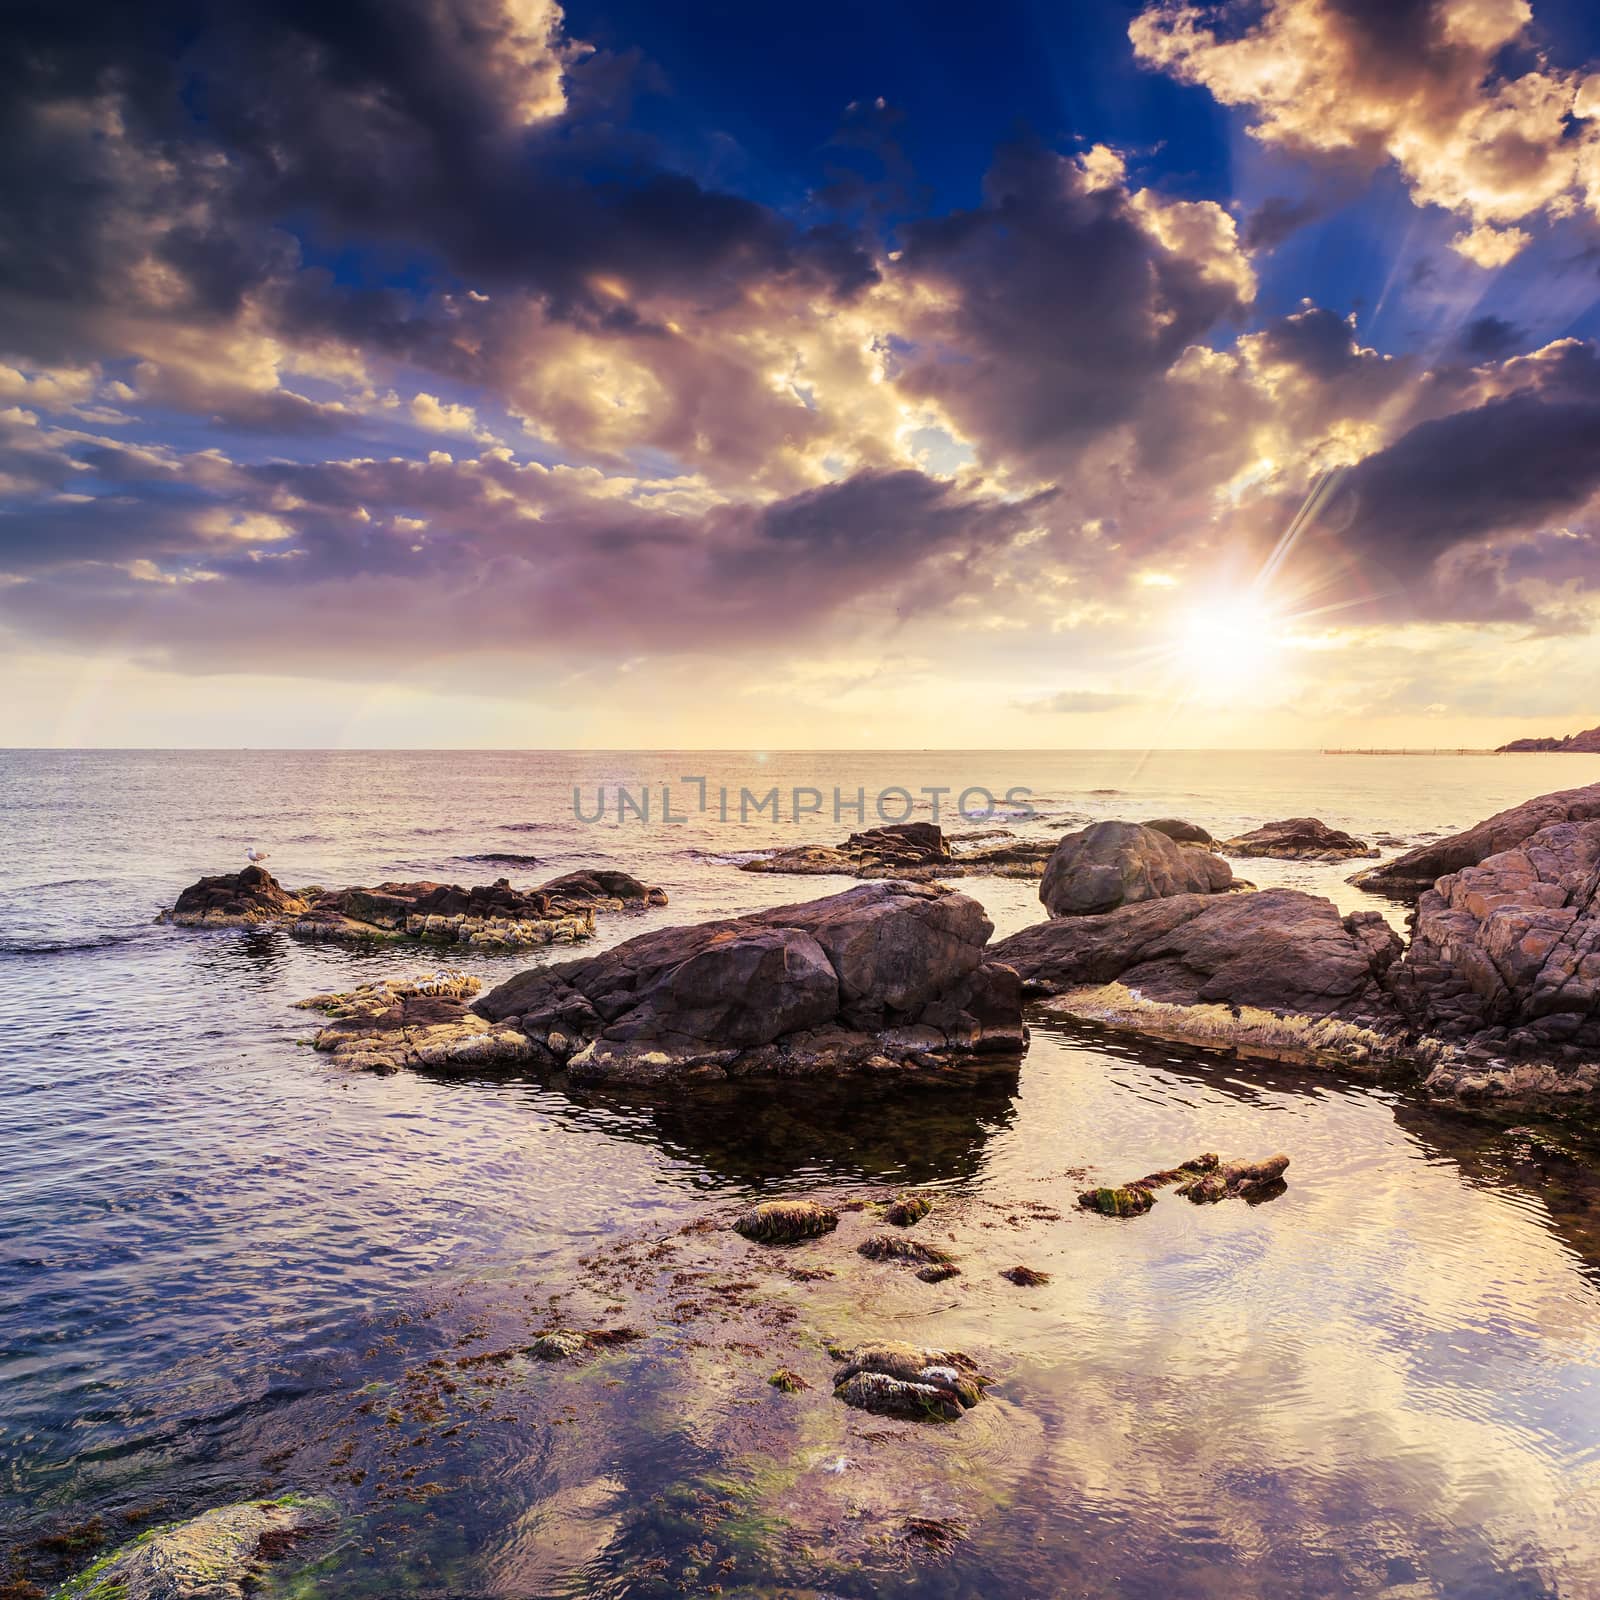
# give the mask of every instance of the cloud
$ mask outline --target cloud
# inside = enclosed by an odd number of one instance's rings
[[[1057,715],[1087,715],[1127,708],[1145,703],[1143,696],[1133,694],[1104,691],[1080,690],[1059,691],[1045,698],[1012,702],[1016,708],[1027,712]]]
[[[1149,5],[1129,27],[1136,55],[1147,64],[1207,89],[1220,103],[1249,110],[1251,135],[1268,144],[1370,167],[1393,162],[1419,202],[1459,214],[1468,224],[1451,242],[1458,251],[1485,268],[1503,265],[1529,242],[1530,233],[1514,224],[1600,208],[1600,80],[1555,67],[1537,53],[1509,54],[1525,42],[1533,12],[1526,0],[1270,0],[1257,12],[1237,3],[1218,9],[1177,2]]]

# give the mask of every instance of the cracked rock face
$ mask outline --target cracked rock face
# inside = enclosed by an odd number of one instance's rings
[[[563,1065],[580,1082],[647,1082],[728,1076],[934,1070],[959,1057],[1014,1056],[1025,1048],[1019,979],[1010,970],[985,959],[991,924],[977,901],[938,886],[889,881],[869,884],[824,899],[693,926],[657,929],[590,958],[530,969],[489,992],[472,1009],[492,1024],[515,1022],[547,1065]]]
[[[1558,823],[1541,829],[1517,846],[1442,879],[1419,900],[1411,950],[1396,977],[1396,994],[1417,1025],[1448,1039],[1469,1039],[1479,1050],[1568,1062],[1600,1057],[1600,820]]]
[[[1218,894],[1235,886],[1232,871],[1227,862],[1205,849],[1179,843],[1163,832],[1137,824],[1105,820],[1068,835],[1059,842],[1047,866],[1040,888],[1040,898],[1051,918],[1097,915],[1123,906],[1185,894]]]

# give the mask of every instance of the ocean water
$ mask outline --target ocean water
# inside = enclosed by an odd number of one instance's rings
[[[743,873],[737,862],[770,845],[838,839],[830,792],[908,790],[927,817],[926,787],[1029,789],[1035,816],[1005,825],[1044,836],[1102,817],[1186,816],[1219,834],[1305,813],[1400,848],[1541,792],[1600,780],[1600,757],[1329,757],[1307,753],[620,753],[0,752],[0,1570],[57,1576],[32,1541],[98,1516],[101,1538],[276,1485],[321,1485],[352,1400],[504,1325],[512,1309],[577,1291],[589,1261],[761,1194],[927,1186],[961,1218],[1059,1210],[1015,1235],[1052,1282],[1026,1296],[974,1271],[954,1291],[896,1292],[876,1308],[889,1334],[979,1348],[1000,1380],[982,1423],[918,1436],[925,1470],[984,1487],[942,1560],[831,1559],[842,1534],[795,1529],[823,1469],[816,1437],[750,1440],[760,1404],[670,1329],[579,1375],[509,1377],[478,1437],[426,1502],[341,1481],[351,1527],[307,1579],[287,1563],[268,1586],[293,1594],[642,1595],[710,1591],[714,1544],[722,1593],[1157,1596],[1590,1596],[1600,1593],[1600,1187],[1589,1164],[1529,1157],[1528,1137],[1335,1078],[1039,1025],[1021,1071],[939,1094],[857,1086],[582,1093],[531,1077],[350,1076],[309,1050],[302,996],[445,964],[437,951],[300,945],[278,932],[172,930],[151,919],[198,875],[236,869],[252,844],[290,887],[413,878],[530,883],[584,865],[614,864],[668,890],[667,908],[601,919],[598,946],[653,927],[814,897],[847,883]],[[1288,1192],[1266,1206],[1163,1204],[1133,1224],[1073,1212],[1073,1173],[1128,1178],[1203,1148],[1247,1156],[1281,1148],[1293,1156]],[[757,1498],[784,1454],[786,1512],[711,1527],[678,1504],[693,1484]],[[1404,917],[1343,881],[1353,868],[1251,862],[1242,872]],[[886,1516],[870,1437],[851,1436],[843,1518]],[[1033,883],[970,879],[1001,936],[1039,918]],[[561,951],[459,961],[491,982]],[[738,791],[776,788],[783,814],[738,821]],[[650,819],[616,817],[617,786],[653,795]],[[794,788],[822,790],[823,815],[790,821]],[[544,1411],[559,1380],[573,1417]],[[662,784],[685,822],[661,820]],[[510,851],[538,865],[469,861]]]

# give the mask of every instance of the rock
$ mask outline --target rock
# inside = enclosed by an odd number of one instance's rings
[[[1600,1062],[1600,819],[1559,823],[1540,829],[1517,846],[1443,878],[1421,896],[1415,916],[1412,947],[1395,977],[1395,995],[1416,1026],[1448,1041],[1466,1041],[1480,1060],[1492,1055],[1534,1060],[1556,1067]],[[1458,1059],[1439,1068],[1429,1082],[1435,1090],[1459,1089],[1477,1075],[1469,1059]],[[1537,1092],[1559,1091],[1559,1071]],[[1573,1084],[1588,1088],[1585,1076]]]
[[[1235,896],[1181,895],[1123,907],[1102,915],[1057,919],[1025,929],[993,947],[994,956],[1016,970],[1034,993],[1060,994],[1077,988],[1119,982],[1147,999],[1182,1006],[1211,1002],[1258,1007],[1280,1013],[1397,1024],[1398,1020],[1381,981],[1404,945],[1376,912],[1357,912],[1343,918],[1330,900],[1284,888]]]
[[[884,826],[855,833],[837,846],[796,846],[740,863],[743,871],[803,875],[840,875],[866,879],[892,878],[920,882],[969,876],[1033,877],[1041,873],[1053,847],[1048,841],[1008,840],[1005,844],[956,853],[937,824],[914,822]]]
[[[202,879],[182,891],[173,907],[160,913],[156,921],[185,926],[218,927],[248,927],[279,922],[306,913],[307,901],[285,890],[266,869],[252,865],[238,873]]]
[[[392,1073],[402,1068],[510,1066],[533,1058],[533,1044],[514,1026],[491,1023],[469,1011],[467,1003],[480,989],[479,979],[453,970],[424,977],[379,980],[350,992],[318,995],[297,1003],[301,1008],[321,1011],[335,1018],[313,1038],[314,1049],[333,1056],[336,1064],[358,1070]]]
[[[1582,822],[1600,818],[1600,782],[1580,788],[1545,795],[1499,813],[1461,833],[1419,847],[1393,861],[1357,874],[1351,881],[1359,886],[1411,899],[1433,885],[1438,878],[1478,865],[1489,857],[1515,848],[1544,828],[1560,822]]]
[[[922,1195],[903,1195],[896,1198],[885,1210],[885,1219],[893,1225],[901,1227],[913,1226],[927,1216],[933,1208],[932,1199]]]
[[[1154,1206],[1154,1197],[1148,1189],[1129,1186],[1112,1187],[1108,1186],[1081,1192],[1078,1197],[1079,1208],[1095,1211],[1102,1215],[1112,1217],[1129,1217],[1144,1214]]]
[[[584,939],[593,935],[595,906],[577,901],[565,902],[541,890],[517,891],[503,877],[492,885],[471,888],[427,882],[385,883],[372,888],[357,887],[323,893],[291,927],[293,934],[311,940],[370,941],[416,939],[489,948],[523,948]]]
[[[940,1283],[961,1274],[961,1269],[951,1261],[932,1263],[921,1268],[915,1275],[921,1281],[929,1283]]]
[[[878,1261],[892,1261],[941,1266],[950,1264],[953,1258],[947,1251],[917,1239],[887,1234],[876,1234],[863,1241],[858,1247],[858,1252],[868,1259]]]
[[[1209,850],[1217,849],[1217,841],[1205,828],[1185,820],[1172,818],[1160,818],[1146,821],[1142,826],[1162,834],[1177,843],[1196,846]]]
[[[780,1367],[768,1377],[768,1384],[783,1393],[791,1395],[808,1389],[812,1386],[799,1374],[787,1368]]]
[[[1046,1285],[1051,1281],[1050,1274],[1022,1265],[1018,1265],[1011,1268],[1001,1270],[1000,1276],[1020,1287],[1029,1287]]]
[[[184,1522],[151,1530],[99,1561],[62,1587],[59,1600],[228,1600],[244,1600],[247,1588],[257,1581],[271,1561],[286,1553],[297,1540],[334,1527],[339,1519],[338,1507],[327,1497],[285,1495],[278,1498],[219,1507]]]
[[[1175,1192],[1195,1203],[1212,1203],[1227,1198],[1238,1197],[1256,1201],[1272,1198],[1284,1191],[1283,1175],[1291,1159],[1282,1153],[1254,1162],[1234,1162],[1217,1165],[1213,1156],[1213,1169],[1195,1175]]]
[[[1331,827],[1315,818],[1292,818],[1266,824],[1256,829],[1223,842],[1219,848],[1226,854],[1237,857],[1330,862],[1366,857],[1376,858],[1380,852],[1364,841]]]
[[[527,1348],[527,1353],[540,1360],[549,1361],[573,1359],[587,1353],[588,1341],[583,1333],[566,1329],[556,1329],[539,1334]]]
[[[587,909],[600,910],[627,910],[666,905],[669,901],[666,892],[659,887],[649,886],[627,873],[611,869],[584,869],[557,877],[539,886],[535,893],[548,897],[553,911],[573,914]]]
[[[473,1009],[492,1023],[516,1021],[547,1065],[562,1066],[579,1082],[645,1082],[768,1075],[839,1074],[858,1071],[937,1072],[958,1060],[1017,1056],[1026,1045],[1017,975],[984,958],[991,925],[978,902],[938,886],[883,881],[822,899],[694,926],[656,929],[587,959],[531,968],[479,999]]]
[[[762,1202],[736,1218],[732,1227],[743,1236],[757,1242],[772,1244],[789,1244],[821,1236],[837,1228],[838,1216],[836,1212],[813,1201],[796,1199]]]
[[[1040,899],[1052,917],[1095,915],[1121,906],[1178,895],[1219,893],[1234,887],[1233,873],[1227,863],[1207,851],[1176,843],[1165,834],[1133,823],[1105,821],[1064,837],[1054,849],[1040,886]]]
[[[852,1352],[835,1375],[835,1396],[852,1406],[879,1414],[911,1420],[954,1420],[978,1403],[991,1381],[970,1358],[958,1351],[927,1350],[904,1344],[886,1343],[862,1346]]]
[[[1563,737],[1532,738],[1515,740],[1499,748],[1497,753],[1528,752],[1600,753],[1600,726],[1576,734]]]

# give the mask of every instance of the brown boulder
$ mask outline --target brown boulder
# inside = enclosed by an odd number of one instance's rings
[[[1026,1042],[1017,974],[985,959],[991,924],[975,900],[936,886],[882,881],[812,902],[699,925],[654,930],[590,958],[529,969],[477,1001],[475,1011],[493,1023],[515,1019],[549,1065],[563,1064],[584,1081],[647,1081],[707,1077],[936,1069],[957,1057],[1019,1054]]]
[[[1220,893],[1235,886],[1229,865],[1207,851],[1179,844],[1161,832],[1130,822],[1102,821],[1064,837],[1054,849],[1040,886],[1040,898],[1052,918],[1085,916],[1112,911],[1121,906],[1179,895]]]
[[[1320,861],[1335,861],[1376,856],[1380,853],[1367,843],[1347,833],[1331,828],[1317,818],[1286,819],[1270,823],[1223,842],[1220,847],[1223,852],[1236,857]]]
[[[953,851],[941,828],[932,823],[914,822],[881,826],[853,834],[837,846],[803,845],[775,851],[741,863],[741,870],[760,873],[845,876],[868,880],[891,878],[919,882],[974,876],[1033,877],[1041,873],[1053,847],[1048,841],[1015,839],[987,848]]]
[[[285,890],[269,872],[253,864],[238,873],[203,878],[183,891],[172,908],[162,912],[157,920],[183,926],[246,927],[281,921],[307,911],[307,901]]]
[[[1209,850],[1217,848],[1217,842],[1206,828],[1185,820],[1174,818],[1159,818],[1145,821],[1142,826],[1163,834],[1177,843],[1196,846]]]
[[[1117,982],[1151,1000],[1181,1006],[1211,1003],[1256,1007],[1284,1014],[1397,1022],[1382,985],[1383,977],[1404,946],[1376,913],[1364,912],[1342,917],[1330,900],[1284,888],[1237,896],[1182,895],[1124,907],[1103,915],[1060,919],[1033,926],[996,944],[992,956],[1015,969],[1033,993],[1049,994]]]
[[[1545,795],[1499,813],[1461,833],[1419,847],[1393,861],[1357,874],[1351,881],[1363,887],[1410,898],[1433,885],[1438,878],[1474,866],[1499,853],[1515,848],[1543,828],[1562,822],[1582,822],[1600,818],[1600,782],[1583,787]]]

